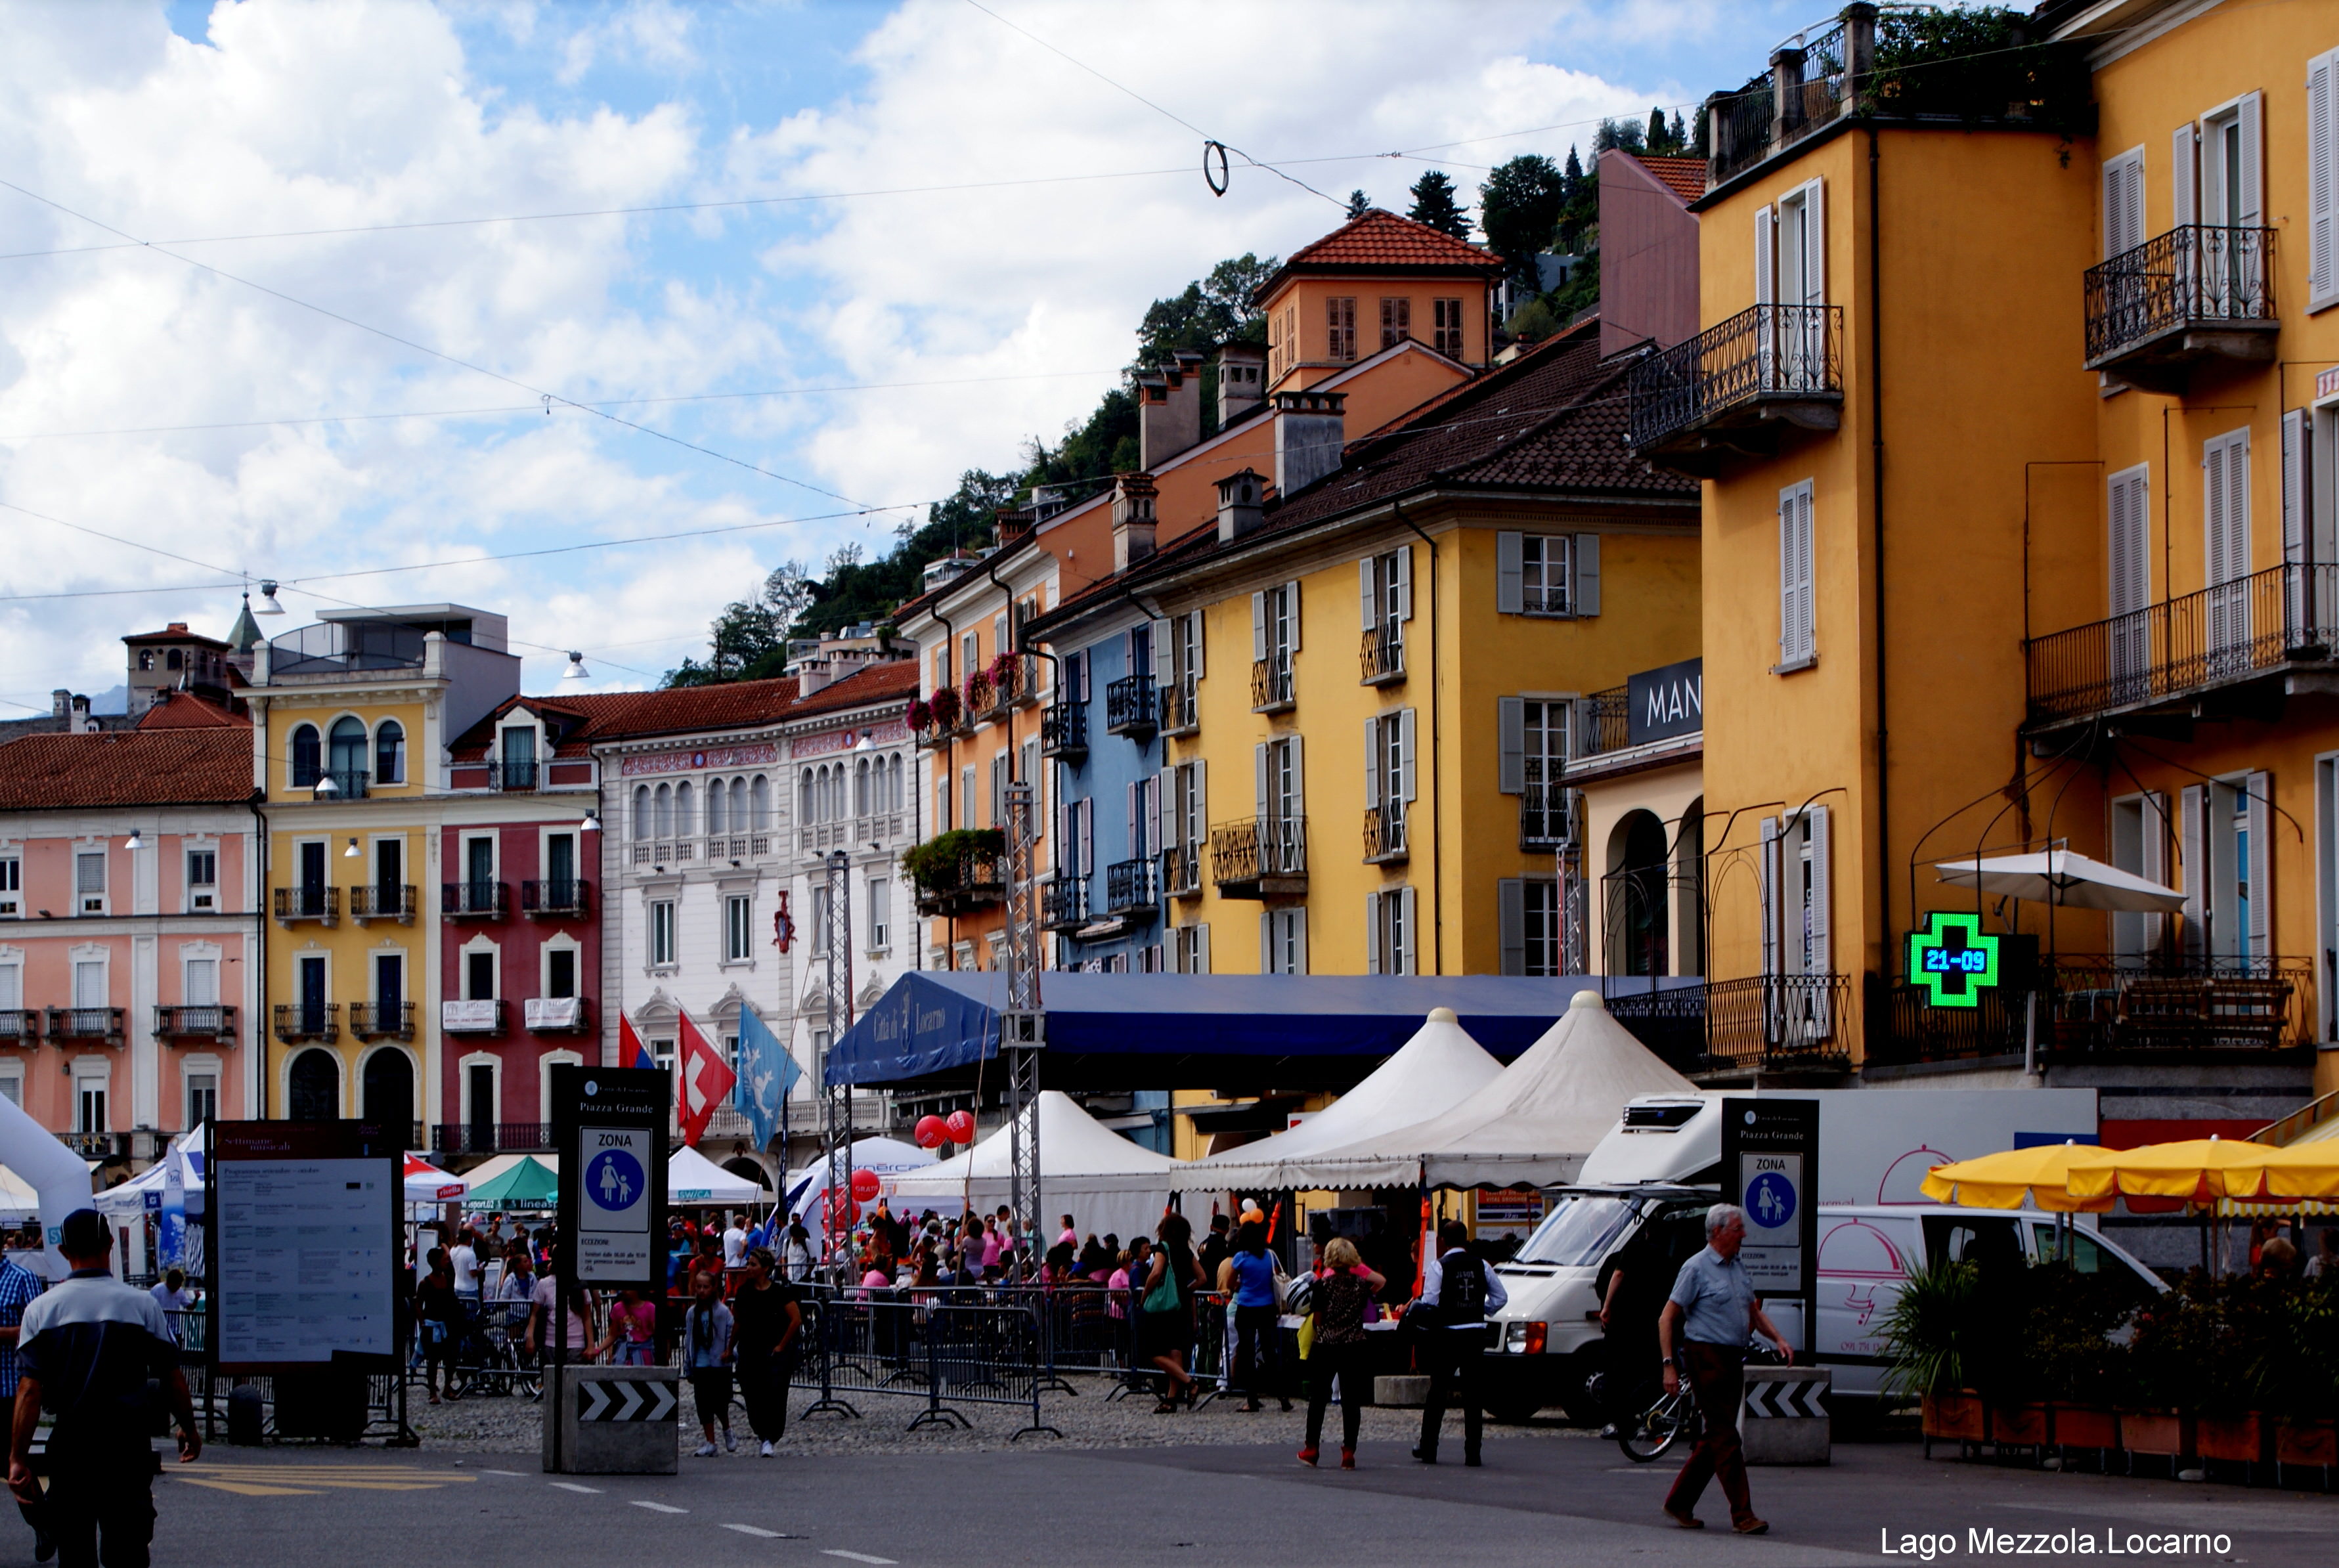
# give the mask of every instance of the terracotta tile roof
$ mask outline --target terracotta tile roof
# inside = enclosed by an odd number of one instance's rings
[[[1262,303],[1289,275],[1354,271],[1479,274],[1490,278],[1499,275],[1503,262],[1490,252],[1433,228],[1379,209],[1369,209],[1366,213],[1288,257],[1278,271],[1253,291],[1253,303]]]
[[[230,643],[207,635],[192,633],[184,625],[176,625],[159,631],[128,635],[121,638],[124,643],[133,645],[148,642],[180,642],[199,644],[224,651],[232,646]]]
[[[554,756],[586,756],[596,743],[705,730],[746,727],[782,721],[794,701],[798,683],[793,676],[772,679],[643,692],[596,694],[555,697],[518,696],[508,700],[468,729],[449,748],[451,761],[472,761],[483,755],[498,721],[514,708],[523,706],[549,721],[554,732]]]
[[[248,726],[217,727],[29,735],[0,746],[0,811],[30,811],[56,808],[242,804],[252,794],[252,745]]]
[[[916,694],[920,680],[920,662],[915,659],[898,659],[866,666],[794,704],[786,716],[790,720],[888,701],[906,702]]]
[[[249,717],[230,711],[188,691],[165,691],[157,694],[156,703],[136,722],[138,731],[216,727],[251,728]]]
[[[1700,158],[1630,154],[1685,203],[1702,198],[1706,192],[1707,162]]]

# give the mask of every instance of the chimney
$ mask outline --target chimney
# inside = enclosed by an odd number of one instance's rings
[[[52,695],[53,702],[52,717],[62,724],[69,719],[71,707],[72,695],[68,688],[54,689]]]
[[[1286,498],[1339,467],[1344,445],[1344,393],[1304,390],[1278,392],[1274,399],[1276,485],[1279,494]]]
[[[1020,540],[1031,532],[1039,511],[1036,506],[1029,508],[999,509],[995,513],[995,547],[1002,548]]]
[[[99,727],[90,715],[90,700],[86,695],[74,695],[71,698],[70,717],[67,733],[77,734],[95,733]]]
[[[1111,510],[1115,573],[1123,572],[1154,553],[1156,537],[1155,486],[1150,473],[1134,472],[1117,475]]]
[[[1218,539],[1226,545],[1258,529],[1262,520],[1264,482],[1262,477],[1248,467],[1218,481]]]
[[[1219,425],[1222,430],[1256,408],[1264,399],[1266,351],[1256,344],[1238,343],[1227,345],[1219,350],[1218,376]]]
[[[1173,357],[1171,364],[1139,375],[1140,465],[1149,473],[1170,458],[1194,446],[1200,439],[1199,355],[1182,351]]]

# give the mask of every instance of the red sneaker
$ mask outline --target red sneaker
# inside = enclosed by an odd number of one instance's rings
[[[1353,1471],[1356,1467],[1355,1452],[1353,1448],[1342,1448],[1341,1453],[1340,1467],[1345,1470]]]
[[[1318,1450],[1313,1447],[1304,1447],[1298,1451],[1297,1458],[1303,1464],[1312,1467],[1317,1465],[1318,1458]]]

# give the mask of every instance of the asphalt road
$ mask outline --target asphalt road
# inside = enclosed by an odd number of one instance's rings
[[[1955,1547],[1932,1562],[1974,1562],[1969,1531],[2092,1532],[2099,1556],[2120,1554],[2130,1533],[2226,1534],[2228,1551],[2153,1552],[2154,1561],[2326,1565],[2339,1533],[2339,1497],[1925,1461],[1913,1444],[1841,1445],[1828,1469],[1754,1471],[1754,1502],[1774,1531],[1761,1540],[1731,1537],[1719,1494],[1708,1494],[1703,1533],[1676,1531],[1658,1513],[1675,1465],[1629,1466],[1613,1445],[1591,1440],[1488,1440],[1485,1468],[1416,1465],[1399,1445],[1366,1445],[1357,1474],[1301,1468],[1285,1450],[1248,1446],[1008,1452],[685,1460],[676,1477],[547,1477],[534,1458],[321,1449],[211,1450],[195,1467],[167,1466],[153,1560],[171,1568],[331,1564],[335,1568],[394,1568],[486,1560],[578,1564],[692,1563],[694,1568],[837,1568],[843,1563],[1312,1565],[1731,1563],[1804,1564],[1927,1561],[1885,1551],[1903,1534],[1950,1533]],[[32,1561],[28,1536],[0,1525],[0,1564]]]

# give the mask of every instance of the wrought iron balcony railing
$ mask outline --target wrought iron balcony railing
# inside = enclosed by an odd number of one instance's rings
[[[1265,816],[1219,824],[1211,829],[1212,878],[1223,896],[1252,899],[1303,893],[1307,885],[1306,823],[1304,816]]]
[[[1916,988],[1892,985],[1880,1018],[1870,1026],[1867,1057],[1875,1061],[1947,1061],[2031,1054],[2048,1060],[2114,1057],[2148,1060],[2186,1051],[2231,1060],[2235,1053],[2311,1051],[2314,1037],[2314,969],[2312,959],[2289,957],[2212,959],[2196,956],[2062,954],[2042,956],[2032,972],[1982,993],[1976,1008],[1953,1010],[1925,1006],[1926,993]]]
[[[1106,869],[1108,911],[1112,913],[1132,913],[1158,909],[1160,901],[1157,862],[1150,856],[1111,863]]]
[[[1008,694],[986,673],[979,673],[968,677],[964,683],[962,694],[962,710],[971,723],[980,723],[1002,715],[1008,707]]]
[[[432,1151],[443,1154],[477,1154],[546,1152],[552,1151],[552,1129],[549,1123],[481,1122],[435,1124],[429,1129]]]
[[[154,1032],[159,1039],[203,1039],[216,1040],[232,1040],[236,1034],[234,1005],[208,1004],[156,1005]]]
[[[1265,659],[1254,661],[1251,678],[1252,711],[1261,713],[1273,713],[1289,710],[1295,704],[1291,655],[1287,652],[1271,652]]]
[[[273,889],[274,918],[286,924],[300,921],[316,921],[330,926],[338,921],[340,910],[340,890],[332,887],[294,886]]]
[[[491,759],[488,770],[491,787],[502,792],[530,792],[538,788],[539,764],[535,758],[521,759],[507,758],[498,760]]]
[[[1004,895],[1005,855],[977,854],[962,855],[955,868],[929,882],[917,884],[916,902],[919,913],[929,916],[955,915],[1001,902]]]
[[[1577,733],[1574,738],[1574,754],[1577,758],[1595,756],[1625,749],[1630,744],[1630,705],[1627,686],[1617,686],[1590,695],[1576,705]]]
[[[1520,846],[1524,851],[1551,853],[1577,841],[1574,809],[1576,792],[1562,784],[1530,781],[1524,786],[1520,797]]]
[[[48,1034],[52,1042],[94,1042],[115,1045],[123,1043],[126,1009],[117,1007],[54,1007],[48,1009]]]
[[[321,770],[311,786],[316,799],[337,799],[350,800],[368,798],[370,776],[368,769],[349,767],[328,767]]]
[[[1850,980],[1840,972],[1762,976],[1646,991],[1630,991],[1608,998],[1609,1011],[1653,1051],[1684,1072],[1799,1068],[1838,1069],[1850,1063],[1847,1027]]]
[[[2275,301],[2274,229],[2193,224],[2179,226],[2086,271],[2086,366],[2154,390],[2179,390],[2186,364],[2211,357],[2270,361],[2278,323]]]
[[[1158,732],[1159,717],[1154,684],[1150,675],[1140,674],[1123,677],[1108,685],[1106,723],[1108,733],[1128,736],[1141,745],[1150,741]]]
[[[1643,459],[1710,477],[1722,457],[1775,452],[1781,424],[1827,431],[1839,427],[1842,397],[1841,368],[1841,306],[1760,303],[1699,334],[1639,360],[1629,379],[1628,444]]]
[[[1042,756],[1061,759],[1076,766],[1088,755],[1085,705],[1060,702],[1051,705],[1041,717],[1041,733]]]
[[[1399,804],[1365,808],[1363,835],[1364,860],[1371,863],[1391,863],[1407,858],[1406,814],[1403,805]]]
[[[1199,731],[1198,678],[1189,674],[1173,680],[1160,690],[1160,734],[1180,737]]]
[[[355,1002],[349,1005],[350,1034],[360,1039],[394,1039],[410,1041],[414,1036],[415,1004],[410,1001]]]
[[[521,886],[523,913],[541,918],[577,918],[590,913],[593,907],[591,883],[582,878],[524,880]],[[750,846],[742,843],[738,853],[744,855]],[[714,858],[713,841],[709,841],[709,858]]]
[[[508,885],[498,881],[467,881],[442,883],[441,915],[456,918],[499,919],[507,913]]]
[[[1194,843],[1172,844],[1162,853],[1162,891],[1166,896],[1183,896],[1199,894],[1202,889],[1203,846]]]
[[[1380,685],[1403,680],[1406,675],[1404,641],[1400,630],[1387,626],[1376,626],[1363,631],[1360,648],[1361,685]]]
[[[2216,688],[2232,686],[2296,663],[2324,664],[2339,657],[2339,565],[2290,563],[2117,616],[2031,639],[2026,646],[2029,723],[2035,726],[2086,719],[2098,715],[2190,700]]]
[[[1040,888],[1042,928],[1052,931],[1069,929],[1088,923],[1087,877],[1069,876],[1060,873],[1054,880]]]
[[[349,889],[349,912],[351,919],[360,923],[378,919],[389,919],[410,924],[416,914],[417,890],[414,884],[360,884]]]
[[[287,1043],[304,1041],[331,1041],[339,1037],[340,1004],[326,1002],[277,1003],[273,1011],[274,1031],[279,1040]]]

